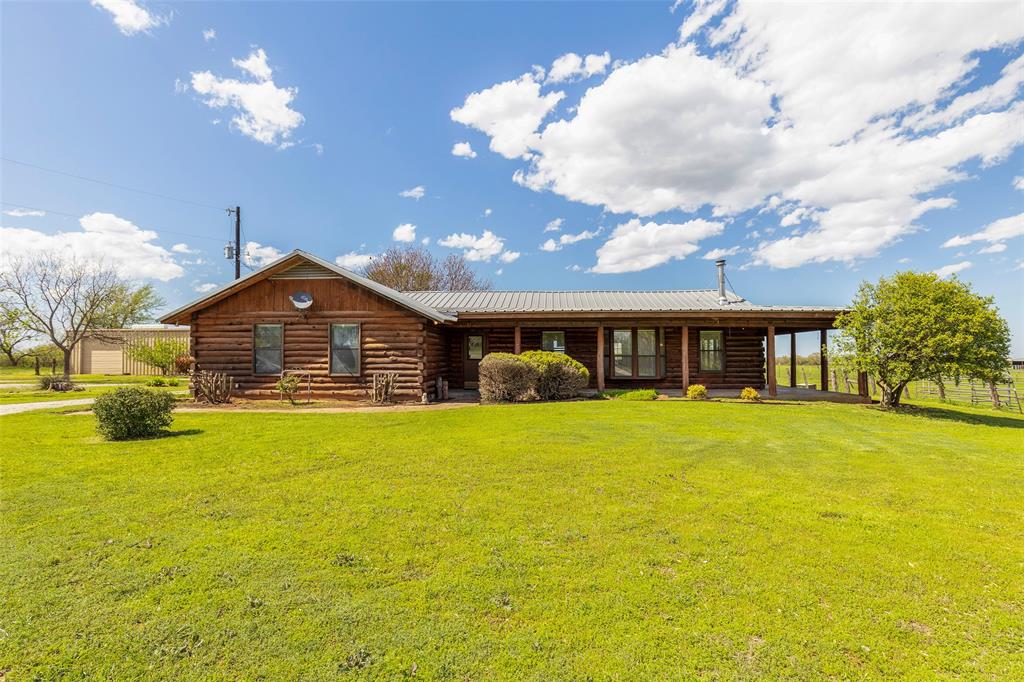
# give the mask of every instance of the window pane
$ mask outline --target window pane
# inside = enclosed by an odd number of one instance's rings
[[[282,348],[283,326],[279,324],[257,324],[254,331],[255,343],[255,348]]]
[[[545,351],[565,353],[565,336],[564,332],[542,332],[542,349]]]
[[[632,355],[623,356],[617,355],[614,358],[614,375],[627,377],[632,376]]]
[[[637,332],[637,348],[638,355],[656,355],[656,331],[652,329],[639,329]]]
[[[280,349],[257,349],[255,352],[255,363],[254,370],[255,374],[279,374],[282,370],[282,353]]]
[[[468,358],[474,360],[478,360],[482,358],[483,354],[483,336],[472,335],[468,337],[467,344]]]
[[[613,355],[624,355],[628,356],[632,355],[632,330],[614,330],[613,335]]]
[[[706,371],[723,371],[723,366],[724,356],[723,333],[720,331],[700,331],[700,369]]]
[[[344,374],[357,375],[360,373],[359,360],[359,353],[358,349],[334,349],[331,353],[331,374]]]
[[[359,325],[355,324],[335,324],[331,326],[331,342],[332,348],[358,348],[360,344],[359,335]]]
[[[642,377],[654,377],[656,374],[656,358],[653,356],[638,356],[638,375]]]

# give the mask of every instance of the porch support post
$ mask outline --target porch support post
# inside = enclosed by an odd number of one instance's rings
[[[514,327],[514,353],[518,355],[521,353],[521,331],[520,324],[517,322]]]
[[[605,387],[604,364],[604,344],[605,338],[603,326],[599,325],[597,328],[597,337],[596,341],[597,345],[596,373],[597,381],[597,387],[599,391],[603,391]]]
[[[682,387],[683,393],[685,394],[690,384],[689,351],[689,329],[688,325],[682,325],[681,329],[682,339],[681,347]]]
[[[775,355],[775,325],[769,325],[767,329],[766,342],[767,378],[768,392],[771,397],[776,397],[778,392],[777,387],[776,364]]]
[[[795,387],[797,384],[797,348],[795,332],[791,332],[790,337],[790,370],[789,383],[790,387]]]
[[[820,383],[822,391],[829,391],[828,380],[828,369],[827,346],[827,329],[821,329],[820,333]]]

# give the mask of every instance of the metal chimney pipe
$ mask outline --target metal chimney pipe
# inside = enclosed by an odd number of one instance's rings
[[[728,301],[726,294],[725,281],[725,259],[720,259],[716,261],[718,281],[718,291],[719,297],[718,301],[720,305],[725,305]]]

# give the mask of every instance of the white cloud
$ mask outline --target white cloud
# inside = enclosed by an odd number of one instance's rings
[[[92,0],[91,4],[95,7],[105,10],[111,14],[115,24],[122,34],[129,36],[142,32],[146,32],[168,22],[168,18],[155,15],[144,6],[134,0]]]
[[[282,257],[283,253],[275,247],[268,245],[263,245],[254,241],[247,241],[243,247],[243,261],[253,267],[262,267],[271,263]]]
[[[902,257],[904,258],[900,258],[897,262],[900,264],[906,264],[912,261],[911,260],[911,259],[907,257]]]
[[[701,259],[710,260],[716,260],[728,256],[734,255],[741,251],[741,247],[737,246],[726,248],[718,248],[710,250],[703,255]]]
[[[957,247],[964,246],[976,241],[999,242],[1024,235],[1024,213],[995,220],[980,231],[964,236],[956,235],[942,244],[943,248]]]
[[[723,231],[723,223],[697,219],[680,224],[660,224],[652,222],[642,223],[636,218],[617,226],[610,237],[597,251],[597,264],[590,270],[599,273],[619,273],[640,271],[683,258],[698,250],[698,240],[719,234]]]
[[[547,223],[543,231],[544,233],[555,232],[560,231],[561,227],[564,222],[564,218],[556,218]]]
[[[74,254],[78,258],[93,261],[101,261],[117,270],[123,276],[134,279],[150,279],[168,281],[184,275],[184,269],[174,261],[172,253],[154,242],[159,236],[157,232],[140,228],[128,220],[114,214],[97,212],[82,216],[79,220],[82,231],[48,234],[32,229],[0,227],[0,255],[11,256],[33,251]]]
[[[551,238],[545,241],[540,247],[541,251],[553,252],[561,250],[564,246],[591,239],[597,236],[601,233],[600,229],[592,231],[585,230],[576,234],[561,234],[558,239]]]
[[[981,254],[992,254],[1001,253],[1007,250],[1007,244],[1000,242],[989,245],[981,249],[976,253]]]
[[[972,263],[969,261],[963,261],[961,262],[940,267],[933,271],[937,275],[941,278],[946,278],[954,274],[958,273],[971,267]]]
[[[572,265],[566,267],[566,269],[572,272],[578,272],[582,270],[583,269],[580,265],[576,264],[572,264]]]
[[[484,217],[489,217],[492,213],[492,209],[488,208],[486,208],[483,213]]]
[[[426,190],[424,186],[421,185],[399,192],[399,196],[405,198],[410,198],[418,200],[425,196]]]
[[[533,74],[528,73],[515,80],[503,82],[467,96],[462,106],[451,110],[450,115],[452,120],[482,131],[491,137],[490,149],[508,158],[517,158],[526,154],[539,126],[544,118],[565,95],[561,92],[551,92],[541,96],[541,84],[535,80]]]
[[[373,258],[373,254],[362,254],[355,252],[350,252],[335,258],[335,263],[340,266],[349,270],[361,270],[369,265]]]
[[[46,212],[42,210],[32,209],[15,208],[13,209],[3,210],[3,214],[12,217],[41,217],[46,215]]]
[[[428,235],[427,237],[423,237],[421,240],[421,244],[425,245],[429,245],[431,243],[431,239]]]
[[[218,288],[219,284],[213,283],[208,282],[206,283],[201,283],[194,286],[194,290],[199,293],[207,293],[214,290]]]
[[[172,246],[170,250],[174,253],[181,254],[192,254],[197,252],[192,249],[185,243],[177,243]]]
[[[471,159],[476,158],[477,154],[472,148],[470,142],[458,142],[453,145],[451,152],[453,156]]]
[[[1024,191],[1024,176],[1015,176],[1013,180],[1013,186],[1016,190]]]
[[[584,58],[575,53],[569,52],[555,59],[547,75],[547,83],[552,83],[589,78],[595,75],[604,73],[611,59],[607,51],[600,55],[596,54],[589,54]]]
[[[393,231],[392,237],[396,241],[410,243],[416,240],[416,224],[404,223],[397,226]]]
[[[614,212],[650,216],[673,209],[691,213],[707,206],[720,217],[757,209],[779,211],[783,228],[801,226],[796,234],[766,238],[754,252],[754,263],[783,268],[828,261],[850,262],[871,257],[917,229],[916,221],[926,212],[955,206],[954,198],[935,193],[969,177],[970,163],[984,168],[1003,161],[1024,141],[1024,104],[1019,99],[1024,61],[1014,52],[994,83],[979,78],[982,52],[1004,55],[1024,37],[1016,3],[987,4],[983,13],[973,4],[896,3],[873,5],[870,13],[857,3],[796,4],[706,1],[695,3],[680,32],[680,43],[617,68],[583,94],[571,116],[541,125],[556,102],[539,107],[540,89],[529,100],[539,113],[514,136],[505,132],[515,118],[498,105],[461,121],[490,134],[492,150],[529,161],[512,176],[518,184]],[[526,77],[473,94],[466,100],[502,87],[527,90]]]
[[[292,134],[304,121],[303,115],[290,107],[299,90],[293,87],[278,87],[273,80],[273,74],[266,55],[262,49],[256,47],[245,60],[232,59],[234,65],[250,74],[255,79],[244,81],[232,78],[222,78],[207,71],[191,72],[191,87],[197,93],[205,97],[204,102],[209,108],[233,108],[236,113],[231,119],[233,127],[243,134],[265,144],[284,149],[294,145],[290,140]]]
[[[438,241],[441,246],[456,249],[461,249],[466,259],[470,261],[481,261],[488,262],[493,258],[497,257],[503,262],[510,263],[517,259],[522,254],[512,251],[506,251],[504,247],[504,238],[498,236],[489,230],[484,230],[481,236],[465,233],[454,233]]]
[[[202,36],[204,41],[208,42],[215,39],[217,35],[215,29],[209,28],[202,31]]]

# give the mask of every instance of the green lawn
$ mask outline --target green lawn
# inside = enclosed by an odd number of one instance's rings
[[[154,378],[150,376],[120,375],[87,374],[72,375],[73,380],[80,383],[144,383]],[[0,366],[0,386],[4,383],[36,383],[40,377],[35,375],[33,367],[22,367]],[[46,367],[41,370],[41,375],[46,376],[50,375],[50,368]]]
[[[0,629],[0,667],[13,678],[311,679],[348,677],[451,679],[936,678],[1022,679],[1024,673],[1024,417],[946,406],[893,414],[860,405],[633,402],[613,400],[378,414],[181,413],[170,437],[135,443],[105,444],[95,434],[93,417],[37,413],[0,417]]]
[[[25,388],[6,388],[0,383],[0,405],[17,404],[41,402],[72,400],[84,398],[94,398],[104,393],[116,390],[119,386],[89,386],[80,391],[58,392],[47,390],[41,390]],[[184,380],[176,387],[151,387],[150,390],[167,391],[184,394],[188,392],[188,380]]]

